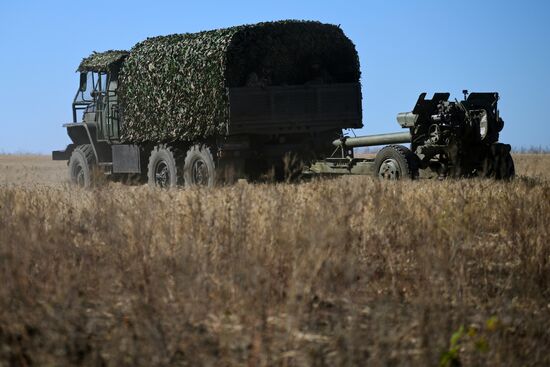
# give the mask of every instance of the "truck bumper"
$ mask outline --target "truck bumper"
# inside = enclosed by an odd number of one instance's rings
[[[73,150],[74,150],[75,145],[73,144],[69,144],[64,150],[60,150],[52,151],[52,160],[69,160]]]
[[[69,160],[70,156],[70,154],[65,150],[61,151],[52,151],[52,160]]]

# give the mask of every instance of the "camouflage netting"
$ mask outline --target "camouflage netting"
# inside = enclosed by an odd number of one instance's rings
[[[228,88],[257,85],[298,85],[320,77],[327,83],[358,82],[360,76],[358,56],[354,45],[337,26],[308,21],[282,21],[256,24],[190,34],[163,36],[148,39],[134,46],[124,65],[119,89],[124,115],[122,130],[124,140],[133,142],[158,141],[194,140],[226,132],[229,121]]]
[[[116,62],[123,60],[129,53],[128,51],[118,50],[112,50],[104,52],[99,53],[94,51],[89,57],[83,59],[79,66],[77,70],[79,72],[87,72],[91,71],[96,72],[107,72],[110,65]]]

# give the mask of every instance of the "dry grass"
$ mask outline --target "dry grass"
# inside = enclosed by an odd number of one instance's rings
[[[213,190],[179,190],[164,192],[114,184],[87,192],[61,185],[27,187],[13,184],[0,188],[0,365],[122,365],[257,366],[437,365],[442,361],[470,366],[487,365],[550,366],[550,244],[550,155],[515,157],[519,178],[510,183],[477,180],[398,182],[381,182],[365,177],[350,177],[299,184],[255,185],[242,184]]]
[[[550,179],[550,154],[514,154],[514,160],[516,171],[520,176],[524,176],[541,179]]]

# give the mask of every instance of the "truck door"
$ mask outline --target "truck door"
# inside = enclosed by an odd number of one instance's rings
[[[106,89],[107,77],[107,73],[101,72],[97,74],[97,80],[94,87],[95,115],[95,122],[97,126],[97,140],[99,141],[107,139],[108,135],[106,127],[106,123],[107,117],[106,113],[107,97]]]
[[[98,126],[98,140],[119,140],[119,125],[118,102],[117,94],[118,80],[118,71],[110,71],[112,72],[99,74],[97,86],[96,111],[96,122]]]
[[[117,91],[118,85],[118,71],[114,71],[109,74],[107,82],[106,95],[105,114],[104,112],[105,120],[105,133],[107,139],[112,140],[119,140],[119,124],[118,101]]]

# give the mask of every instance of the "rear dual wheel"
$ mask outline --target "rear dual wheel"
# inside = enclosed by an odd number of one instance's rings
[[[216,169],[213,157],[210,149],[205,145],[194,145],[188,150],[184,161],[183,174],[184,182],[186,187],[197,186],[214,187],[216,180]]]
[[[148,169],[148,184],[152,186],[165,189],[178,186],[178,173],[175,155],[173,149],[165,145],[159,145],[152,150],[149,158]]]
[[[213,157],[210,148],[205,145],[199,144],[189,148],[184,157],[172,148],[166,145],[160,145],[155,147],[151,153],[148,166],[148,183],[152,186],[162,188],[171,188],[183,184],[187,187],[196,186],[214,187],[216,176],[216,169]]]

